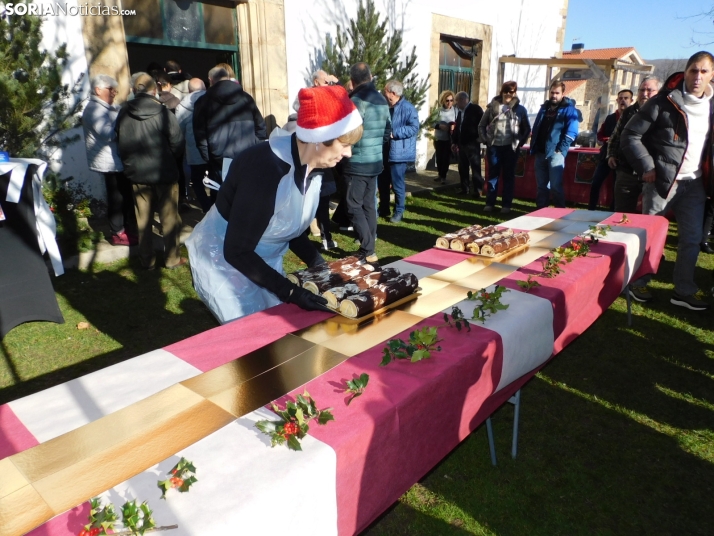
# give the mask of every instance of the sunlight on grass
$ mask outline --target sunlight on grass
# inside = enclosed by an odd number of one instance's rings
[[[714,463],[714,432],[707,430],[690,430],[678,428],[659,422],[643,414],[609,402],[589,393],[584,392],[553,379],[541,372],[537,376],[551,385],[615,412],[655,431],[675,439],[683,450],[708,462]]]
[[[422,484],[418,483],[413,486],[400,498],[400,502],[428,516],[446,523],[454,527],[475,535],[484,536],[496,536],[497,533],[482,525],[462,509],[452,504],[445,500],[439,495],[430,490]]]
[[[714,405],[708,402],[694,397],[686,393],[681,393],[665,387],[659,384],[655,384],[655,388],[665,395],[670,397],[674,399],[680,400],[699,407],[710,410],[710,411],[714,411]]]

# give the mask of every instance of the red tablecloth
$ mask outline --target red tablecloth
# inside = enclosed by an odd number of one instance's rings
[[[443,331],[442,351],[421,363],[395,362],[386,367],[379,367],[384,341],[374,341],[374,345],[283,397],[282,401],[307,389],[323,407],[333,407],[336,420],[323,427],[312,426],[309,434],[331,447],[336,454],[337,527],[339,534],[353,534],[365,528],[521,387],[540,369],[541,364],[499,389],[506,365],[504,338],[488,326],[473,325],[471,332]],[[637,253],[638,262],[632,278],[657,271],[669,226],[664,218],[629,214],[630,223],[621,226],[643,238],[638,247],[604,239],[592,247],[592,256],[577,259],[565,267],[565,272],[553,279],[538,278],[542,286],[532,289],[529,299],[552,309],[552,357],[590,326],[620,293],[628,275],[628,258]],[[293,306],[283,305],[209,331],[165,348],[170,354],[205,371],[238,358],[289,333],[311,325],[327,317],[322,313],[304,313]],[[33,446],[37,442],[7,406],[0,406],[0,438],[12,438],[7,442],[0,441],[0,458]],[[415,266],[442,271],[468,258],[460,253],[431,249],[403,260]],[[580,217],[589,214],[565,209],[543,209],[528,216],[551,230],[586,224]],[[36,530],[33,534],[65,534],[79,526],[86,517],[86,504],[61,515]],[[344,381],[366,371],[371,377],[365,393],[348,407],[345,403]],[[515,297],[526,298],[516,283],[541,269],[536,259],[500,280]],[[440,314],[432,315],[392,338],[407,339],[411,330],[444,324]],[[603,223],[614,225],[621,215],[606,217]],[[499,318],[507,319],[507,311]]]

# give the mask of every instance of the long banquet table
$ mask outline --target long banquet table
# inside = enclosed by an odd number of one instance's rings
[[[0,535],[75,535],[87,521],[88,499],[98,494],[120,506],[127,499],[148,500],[158,525],[179,524],[173,534],[274,534],[288,522],[305,534],[353,534],[363,529],[464,439],[552,358],[594,322],[608,308],[632,278],[657,271],[668,229],[665,218],[631,214],[628,223],[616,224],[623,214],[545,208],[501,225],[532,232],[529,249],[494,263],[455,252],[431,249],[392,264],[419,277],[423,296],[391,313],[359,328],[327,313],[303,311],[286,303],[0,407]],[[379,367],[385,340],[407,337],[414,328],[443,325],[443,312],[457,304],[468,317],[474,306],[465,300],[466,292],[498,283],[511,290],[502,297],[509,307],[466,332],[444,327],[439,329],[442,351],[419,363],[399,362]],[[281,403],[307,390],[322,408],[331,406],[336,420],[324,426],[312,425],[299,453],[283,447],[270,448],[268,438],[253,427],[258,419],[275,417],[265,406],[274,399]],[[612,225],[612,231],[592,247],[590,256],[574,260],[556,279],[539,278],[540,286],[525,294],[516,283],[541,270],[539,258],[596,223]],[[198,481],[186,495],[170,491],[166,501],[160,500],[157,483],[182,455],[196,464]],[[364,372],[371,376],[363,395],[347,406],[344,382]]]

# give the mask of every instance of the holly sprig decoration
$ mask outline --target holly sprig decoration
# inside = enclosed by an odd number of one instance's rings
[[[401,360],[408,359],[412,362],[416,362],[430,358],[433,351],[441,351],[441,347],[437,344],[442,341],[438,337],[438,328],[427,326],[419,330],[412,331],[409,336],[409,340],[395,339],[389,340],[383,351],[383,359],[379,366],[385,366],[394,360]]]
[[[453,305],[451,313],[452,314],[444,313],[444,320],[447,325],[451,327],[455,327],[459,332],[463,328],[470,332],[470,324],[459,307]]]
[[[533,288],[541,286],[541,284],[533,278],[533,275],[529,275],[526,281],[521,280],[517,281],[518,286],[522,289],[528,294]]]
[[[161,499],[165,499],[168,491],[174,488],[181,493],[187,493],[189,489],[197,480],[195,475],[196,469],[193,463],[182,457],[179,461],[169,472],[171,476],[167,479],[158,481],[157,485],[162,492]]]
[[[358,397],[362,395],[368,383],[369,379],[369,375],[363,372],[359,377],[351,379],[346,382],[347,387],[345,390],[346,393],[351,393],[352,396],[349,397],[347,401],[348,406],[351,402],[351,401]]]
[[[467,299],[473,301],[478,301],[479,305],[474,308],[472,319],[484,323],[487,318],[495,314],[500,310],[504,310],[508,309],[509,305],[501,303],[501,297],[504,292],[511,291],[504,286],[496,285],[493,291],[489,292],[486,288],[476,292],[469,291],[467,294]]]
[[[318,410],[315,402],[306,390],[302,395],[297,395],[295,402],[287,402],[285,409],[280,409],[276,404],[272,404],[273,411],[280,417],[280,421],[272,421],[264,420],[258,421],[255,425],[259,430],[271,438],[271,448],[285,443],[290,450],[301,451],[300,439],[304,438],[309,429],[309,421],[316,419],[319,425],[324,425],[334,419],[330,408]]]
[[[146,501],[138,504],[136,499],[125,503],[122,507],[122,523],[132,534],[143,536],[145,532],[155,528],[156,524],[153,518],[153,512]]]
[[[89,523],[85,525],[84,530],[79,533],[80,536],[96,536],[102,534],[106,534],[113,529],[118,520],[118,517],[115,511],[114,505],[110,503],[104,506],[100,497],[90,498],[90,510],[88,519]]]
[[[588,230],[585,234],[586,236],[590,236],[597,239],[601,237],[605,237],[609,231],[613,230],[610,225],[590,225]]]
[[[572,262],[575,258],[587,256],[590,252],[590,248],[588,242],[582,239],[575,238],[568,245],[559,247],[552,250],[553,256],[559,258],[566,263]]]
[[[553,251],[551,254],[552,255],[544,257],[541,261],[543,270],[538,276],[549,278],[553,278],[563,272],[561,265],[565,263],[565,262],[560,256],[556,256]]]

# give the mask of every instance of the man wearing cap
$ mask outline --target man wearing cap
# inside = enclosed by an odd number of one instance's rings
[[[347,212],[360,244],[358,255],[372,262],[376,261],[375,247],[377,228],[376,195],[378,177],[383,169],[383,145],[389,143],[391,132],[391,124],[388,101],[375,87],[370,68],[365,62],[359,62],[350,67],[350,77],[354,87],[350,97],[364,120],[364,134],[361,139],[354,147],[351,158],[346,159],[343,169],[346,191]]]
[[[337,85],[302,89],[299,93],[299,106],[296,133],[288,135],[274,135],[265,143],[248,148],[233,161],[213,207],[195,228],[187,243],[196,291],[219,321],[224,323],[284,302],[293,303],[306,310],[326,310],[326,300],[290,282],[283,274],[283,257],[289,248],[310,268],[325,262],[305,233],[318,207],[323,169],[334,167],[342,158],[351,156],[351,146],[362,136],[362,118],[343,88]]]

